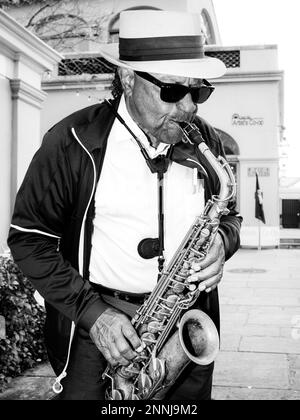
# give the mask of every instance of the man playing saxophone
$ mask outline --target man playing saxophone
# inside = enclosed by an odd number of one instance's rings
[[[120,88],[114,100],[78,111],[57,124],[46,133],[41,147],[33,159],[17,196],[8,242],[16,262],[45,300],[46,314],[45,338],[50,362],[58,378],[54,387],[61,400],[104,399],[108,381],[101,377],[108,363],[112,366],[128,366],[143,350],[144,345],[130,319],[149,295],[197,215],[201,213],[207,201],[219,192],[219,180],[209,164],[197,156],[193,146],[182,142],[183,137],[181,123],[194,121],[209,148],[216,157],[225,155],[220,140],[212,127],[197,115],[198,105],[204,103],[215,89],[206,79],[224,75],[225,67],[221,61],[205,56],[200,17],[194,14],[157,11],[128,11],[120,14],[120,39],[118,44],[107,44],[101,51],[104,58],[117,66]],[[208,254],[200,263],[195,262],[189,269],[187,280],[191,291],[200,290],[197,306],[209,315],[219,330],[219,311],[217,286],[222,277],[224,264],[238,249],[241,218],[235,210],[234,202],[229,202],[229,213],[221,217],[219,228]],[[167,394],[166,400],[198,400],[211,399],[213,363],[202,367],[191,362]]]

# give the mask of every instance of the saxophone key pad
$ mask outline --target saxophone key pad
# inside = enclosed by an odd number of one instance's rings
[[[148,326],[148,330],[150,333],[154,333],[155,334],[162,330],[163,328],[162,324],[160,322],[154,321],[150,321],[152,322],[149,322]]]

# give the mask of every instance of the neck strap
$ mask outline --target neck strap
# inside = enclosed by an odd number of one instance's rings
[[[164,174],[167,170],[169,165],[169,157],[172,151],[172,146],[170,147],[166,156],[159,155],[157,158],[151,159],[146,149],[138,138],[129,127],[124,120],[119,114],[109,100],[105,100],[106,104],[110,107],[115,116],[134,138],[137,143],[144,158],[152,174],[153,173],[157,173],[158,190],[158,228],[159,238],[155,239],[149,238],[142,240],[138,246],[138,251],[140,256],[145,259],[153,258],[157,255],[158,259],[158,268],[160,274],[163,269],[165,260],[164,255],[164,208],[163,204],[164,200]]]

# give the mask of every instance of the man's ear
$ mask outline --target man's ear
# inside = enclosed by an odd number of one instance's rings
[[[131,96],[133,90],[134,82],[134,71],[130,69],[120,67],[118,70],[119,77],[123,88],[124,93],[127,97],[130,96]]]

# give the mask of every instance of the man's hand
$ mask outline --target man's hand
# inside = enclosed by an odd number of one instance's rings
[[[215,289],[220,281],[223,275],[223,269],[225,261],[225,253],[223,241],[220,234],[218,232],[215,238],[213,244],[210,249],[207,256],[199,263],[193,263],[190,271],[191,275],[188,277],[188,281],[191,282],[191,289],[196,288],[196,286],[192,283],[199,283],[198,288],[201,292],[205,290],[208,293]]]
[[[128,366],[132,360],[136,357],[138,353],[134,349],[140,352],[142,343],[131,323],[128,317],[120,312],[113,308],[108,308],[97,319],[90,330],[90,337],[108,362],[114,366],[120,364],[124,366]]]

